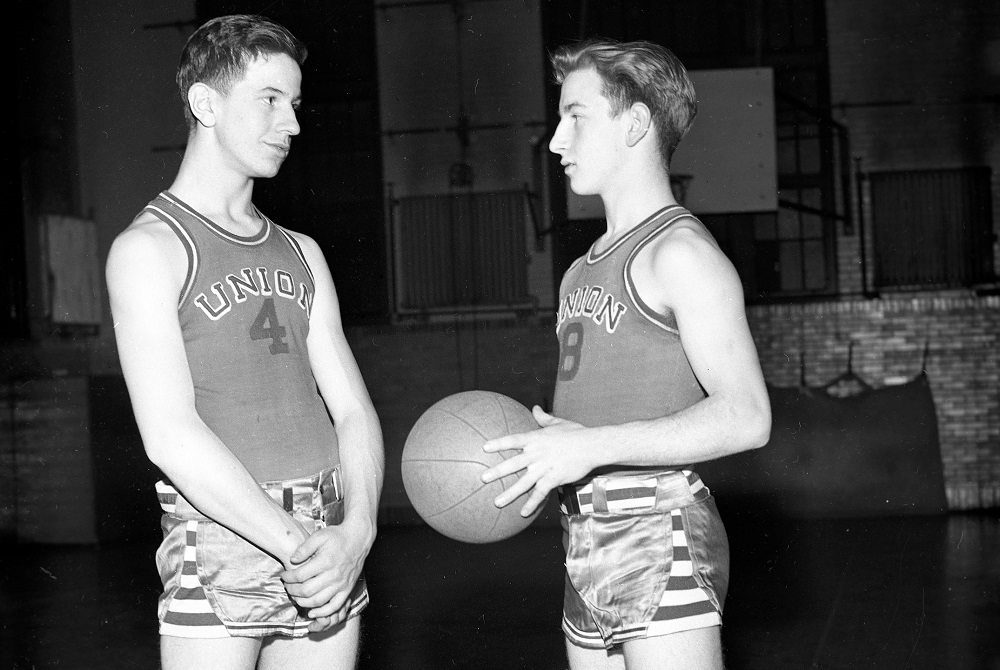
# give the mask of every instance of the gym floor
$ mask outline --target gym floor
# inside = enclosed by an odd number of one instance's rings
[[[723,634],[728,670],[833,669],[877,668],[881,670],[1000,669],[1000,513],[834,520],[780,519],[723,507],[732,550],[732,574]],[[566,668],[559,624],[562,587],[560,529],[545,521],[510,539],[493,545],[465,545],[445,538],[425,526],[388,526],[382,529],[366,569],[373,601],[365,616],[361,670],[448,668],[556,670]],[[155,606],[159,587],[152,559],[156,538],[92,546],[0,545],[0,667],[18,669],[157,668],[158,662]]]

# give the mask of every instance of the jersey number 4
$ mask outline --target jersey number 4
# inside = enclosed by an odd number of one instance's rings
[[[269,349],[271,354],[289,353],[289,346],[285,340],[287,329],[279,324],[273,298],[268,298],[264,302],[259,313],[251,326],[249,333],[252,340],[259,340],[270,339],[271,343]]]
[[[580,366],[584,336],[583,326],[578,321],[567,325],[563,333],[560,345],[560,362],[558,376],[558,381],[569,381],[574,378]]]

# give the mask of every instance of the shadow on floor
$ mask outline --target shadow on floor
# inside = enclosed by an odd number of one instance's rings
[[[957,514],[922,517],[803,521],[722,509],[732,544],[732,574],[723,632],[728,670],[877,668],[881,670],[1000,669],[1000,517],[996,514]],[[494,545],[463,545],[422,526],[383,527],[366,569],[373,602],[365,616],[361,670],[448,668],[558,670],[566,667],[559,622],[562,587],[562,554],[559,528],[545,523]],[[0,668],[118,669],[158,667],[155,609],[159,586],[152,559],[156,538],[93,547],[0,544]]]

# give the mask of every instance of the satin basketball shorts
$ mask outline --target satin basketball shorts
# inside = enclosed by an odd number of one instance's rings
[[[566,563],[566,577],[562,631],[572,643],[585,648],[610,648],[631,640],[720,625],[729,576],[729,543],[712,495],[696,473],[687,470],[623,476],[598,476],[578,486],[564,486],[559,489]]]
[[[307,635],[311,620],[290,599],[280,578],[283,567],[279,561],[226,528],[203,516],[168,483],[161,481],[155,485],[163,514],[161,521],[163,540],[156,554],[157,566],[164,589],[158,603],[159,634],[190,638],[260,637],[275,635],[298,637]],[[291,480],[264,482],[260,486],[311,532],[342,521],[344,513],[343,489],[338,468],[332,468],[310,477]],[[363,575],[355,585],[350,598],[348,618],[358,615],[368,605],[368,593]]]

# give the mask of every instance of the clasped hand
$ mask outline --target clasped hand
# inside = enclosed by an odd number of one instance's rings
[[[499,507],[505,507],[527,491],[531,492],[519,513],[525,517],[530,516],[547,498],[550,492],[558,486],[575,482],[585,477],[595,466],[590,463],[588,457],[590,453],[583,441],[584,434],[589,430],[580,424],[555,417],[536,406],[531,410],[540,430],[506,436],[485,442],[483,451],[490,453],[513,451],[517,452],[500,463],[486,470],[480,477],[485,484],[515,473],[520,473],[519,479],[493,501]]]
[[[309,632],[321,632],[346,620],[351,606],[350,596],[360,575],[367,552],[360,534],[343,524],[320,529],[310,535],[292,554],[281,578],[289,595],[297,605],[307,610],[307,615],[314,620],[309,625]]]

